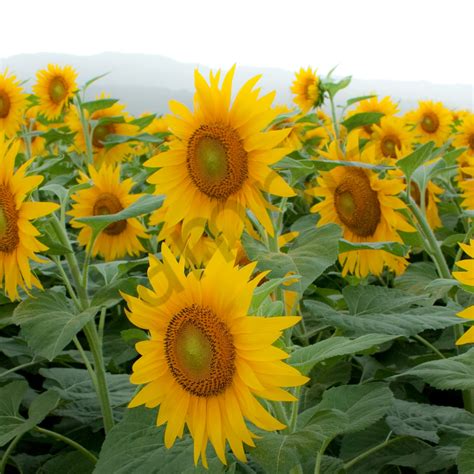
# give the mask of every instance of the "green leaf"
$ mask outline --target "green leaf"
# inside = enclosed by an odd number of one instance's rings
[[[401,374],[393,377],[408,376],[419,377],[430,385],[438,389],[443,390],[455,389],[456,390],[465,390],[474,389],[474,349],[470,349],[469,351],[461,355],[452,357],[447,359],[437,360],[427,362],[420,364],[413,368]]]
[[[311,431],[317,435],[321,443],[331,439],[340,434],[345,432],[350,422],[348,415],[344,412],[340,410],[331,408],[327,409],[322,409],[317,405],[306,410],[298,416],[297,425],[300,430],[305,431]]]
[[[164,428],[156,426],[156,411],[142,407],[128,410],[124,419],[113,428],[107,436],[101,450],[98,462],[95,469],[94,474],[135,474],[182,473],[205,472],[220,473],[224,472],[224,467],[209,450],[208,456],[209,464],[209,472],[200,466],[196,468],[193,467],[193,441],[187,434],[183,439],[178,439],[171,449],[165,449],[163,437]]]
[[[113,106],[114,104],[118,102],[118,99],[106,98],[102,99],[101,99],[85,102],[82,103],[82,108],[86,110],[91,114],[92,114],[97,111],[109,108]]]
[[[80,314],[61,291],[50,289],[35,296],[30,297],[19,304],[14,311],[14,323],[21,326],[21,333],[28,343],[35,355],[43,357],[51,361],[71,342],[73,338],[97,313],[97,308],[90,308]]]
[[[69,451],[67,452],[61,452],[48,460],[36,471],[36,474],[61,474],[65,473],[70,474],[91,474],[94,470],[94,464],[82,454],[76,451]]]
[[[394,313],[375,313],[352,315],[337,312],[330,307],[322,303],[314,301],[306,300],[304,304],[310,314],[318,318],[322,322],[349,332],[354,335],[375,333],[398,336],[413,336],[425,330],[432,329],[442,329],[460,324],[459,318],[454,315],[454,311],[448,308],[435,306],[427,308],[417,308],[411,309],[406,312]]]
[[[378,112],[365,112],[361,113],[358,113],[351,116],[342,122],[342,124],[347,129],[348,133],[357,128],[379,123],[381,118],[386,114]]]
[[[322,89],[326,91],[333,97],[341,90],[349,86],[352,78],[351,76],[347,76],[336,82],[329,80],[330,75],[329,74],[325,80],[321,81],[321,85]]]
[[[347,108],[355,103],[372,98],[377,96],[374,94],[370,95],[368,95],[360,96],[347,100],[346,105]]]
[[[84,92],[88,89],[87,88],[95,82],[107,76],[111,72],[109,72],[96,76],[93,78],[87,81],[82,88]]]
[[[150,114],[142,117],[136,118],[130,121],[129,123],[136,126],[141,130],[145,128],[151,124],[156,117],[156,114]]]
[[[429,142],[422,145],[415,149],[412,153],[405,157],[397,161],[397,164],[404,173],[408,180],[412,176],[415,170],[428,160],[432,158],[432,154],[434,147],[434,142]]]
[[[465,442],[462,446],[457,458],[458,474],[472,474],[474,471],[474,436]]]
[[[340,253],[358,250],[382,250],[398,256],[402,257],[406,256],[409,250],[409,246],[402,244],[398,242],[351,242],[344,239],[339,239],[339,251]]]
[[[362,385],[347,385],[338,387],[334,387],[324,392],[322,401],[317,405],[319,409],[336,409],[341,411],[349,417],[349,426],[345,429],[345,433],[349,433],[363,430],[383,417],[392,406],[394,399],[392,392],[384,383],[369,383]]]
[[[366,351],[375,352],[381,344],[383,344],[396,338],[398,336],[375,334],[367,334],[355,339],[351,339],[337,336],[319,342],[312,345],[297,349],[292,353],[289,362],[304,374],[308,374],[315,364],[321,363],[323,361],[337,356],[354,355],[359,354]]]
[[[159,208],[163,202],[163,198],[155,195],[144,195],[129,207],[115,214],[77,218],[76,221],[89,225],[95,233],[99,233],[109,225],[115,222],[148,214]]]
[[[265,282],[256,288],[254,291],[250,308],[248,314],[256,314],[259,308],[266,298],[286,281],[289,281],[295,278],[299,278],[299,275],[292,275],[285,278],[272,279]]]
[[[271,270],[270,277],[275,278],[283,278],[289,273],[295,275],[300,275],[302,278],[285,289],[297,291],[301,293],[330,266],[334,264],[337,259],[338,240],[342,232],[339,226],[331,224],[322,227],[309,229],[298,236],[290,246],[289,253],[271,252],[260,242],[256,241],[244,234],[242,241],[248,256],[251,260],[258,261],[258,270]]]

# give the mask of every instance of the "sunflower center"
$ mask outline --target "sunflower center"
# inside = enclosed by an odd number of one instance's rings
[[[468,142],[470,149],[474,151],[474,134],[471,134],[468,139]]]
[[[11,103],[10,98],[6,92],[2,91],[0,91],[0,118],[4,118],[8,116],[11,107]]]
[[[94,146],[98,148],[104,148],[104,142],[109,135],[115,133],[115,129],[113,123],[107,124],[100,124],[95,127],[93,132],[92,141]]]
[[[428,112],[423,115],[421,122],[421,127],[424,131],[428,133],[432,133],[436,132],[439,127],[439,120],[436,114],[435,114],[431,112]]]
[[[382,139],[381,148],[383,155],[386,157],[396,158],[396,148],[400,149],[401,145],[400,141],[398,137],[392,136],[387,136]]]
[[[0,252],[7,253],[12,253],[17,247],[19,243],[18,224],[17,226],[18,214],[16,209],[14,197],[9,189],[4,185],[0,185]]]
[[[49,94],[52,101],[57,104],[61,103],[66,97],[68,92],[67,82],[61,76],[56,76],[50,81],[49,90]]]
[[[118,198],[114,195],[110,193],[104,193],[99,196],[94,205],[93,210],[93,216],[115,214],[124,209],[120,202]],[[121,220],[110,224],[102,231],[109,235],[119,235],[126,229],[127,225],[127,220]]]
[[[230,196],[240,190],[248,175],[248,162],[247,153],[237,132],[227,125],[218,123],[210,125],[203,125],[195,131],[189,140],[187,151],[187,166],[190,177],[198,189],[209,197],[224,201]]]
[[[369,179],[364,171],[359,168],[348,168],[345,172],[344,176],[340,183],[335,189],[334,198],[335,208],[338,215],[342,222],[355,234],[361,237],[368,237],[374,234],[380,221],[381,215],[380,205],[376,191],[371,188]]]
[[[184,308],[173,316],[170,321],[167,329],[164,342],[166,359],[170,370],[178,384],[185,390],[196,396],[203,397],[209,397],[218,395],[228,388],[232,382],[235,371],[235,350],[232,336],[229,331],[227,325],[216,316],[211,309],[193,304]]]

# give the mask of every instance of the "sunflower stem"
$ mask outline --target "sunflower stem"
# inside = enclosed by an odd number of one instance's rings
[[[96,456],[91,452],[81,445],[75,441],[59,433],[42,428],[38,426],[33,429],[37,432],[55,439],[63,442],[67,444],[75,449],[95,465],[98,460]]]
[[[82,101],[77,93],[74,99],[74,103],[79,112],[86,148],[86,160],[87,164],[93,164],[93,157],[92,138],[91,127],[90,127],[84,110],[82,106]]]
[[[321,472],[322,457],[323,457],[325,451],[331,440],[332,439],[326,439],[322,444],[317,454],[315,463],[314,474],[320,474]]]
[[[9,457],[10,457],[19,441],[25,433],[22,433],[13,439],[4,453],[0,464],[0,474],[4,474],[7,466]]]
[[[340,133],[339,132],[339,125],[337,120],[336,111],[333,95],[329,92],[330,105],[334,131],[335,137],[337,142],[339,142]]]

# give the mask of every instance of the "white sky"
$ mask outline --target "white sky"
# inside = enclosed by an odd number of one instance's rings
[[[473,26],[474,0],[285,0],[189,0],[185,1],[171,0],[26,0],[20,1],[4,0],[1,5],[0,40],[0,58],[23,53],[52,52],[88,55],[108,51],[159,54],[181,61],[226,68],[232,64],[290,69],[311,65],[323,73],[338,64],[338,74],[351,74],[358,78],[408,80],[428,80],[438,83],[474,84]]]

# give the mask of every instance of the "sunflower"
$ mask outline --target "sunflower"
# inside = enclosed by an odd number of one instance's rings
[[[414,133],[418,140],[422,143],[433,141],[436,146],[441,146],[448,138],[451,131],[450,126],[452,122],[452,116],[450,110],[445,108],[441,102],[425,101],[419,101],[419,106],[417,110],[406,113],[406,122],[414,125]]]
[[[47,250],[47,248],[36,239],[41,234],[29,221],[49,214],[58,208],[57,204],[53,203],[25,201],[27,194],[37,187],[43,181],[43,176],[26,176],[26,172],[32,161],[26,162],[15,171],[14,166],[16,157],[20,147],[20,141],[6,141],[3,132],[0,136],[0,287],[4,288],[7,296],[11,301],[19,299],[18,286],[27,291],[33,287],[42,288],[40,281],[32,273],[29,261],[30,259],[40,263],[44,262],[35,253]]]
[[[320,213],[319,225],[330,223],[337,223],[342,227],[344,238],[352,242],[382,242],[386,241],[403,242],[397,231],[413,232],[414,230],[399,211],[407,207],[397,196],[406,186],[401,179],[382,179],[372,169],[350,166],[337,166],[330,171],[321,173],[317,180],[318,186],[309,191],[313,196],[322,197],[321,201],[312,207],[311,211]],[[380,275],[385,265],[399,274],[403,272],[408,263],[405,258],[393,255],[383,250],[371,250],[367,249],[341,253],[339,259],[343,267],[343,274],[352,273],[359,277],[364,277],[370,273]],[[346,160],[372,164],[376,163],[374,148],[370,147],[360,152],[358,147],[359,133],[351,133],[348,138]],[[344,156],[332,143],[329,150],[330,159],[336,160]]]
[[[459,182],[459,186],[463,191],[463,199],[462,206],[469,210],[474,210],[474,159],[470,162],[470,166],[463,167],[462,172],[464,176],[463,180]]]
[[[460,110],[451,110],[452,118],[454,124],[457,125],[463,122],[465,118],[466,118],[472,115],[472,112],[467,109],[462,109]]]
[[[465,152],[463,153],[463,157],[466,161],[474,157],[474,114],[470,114],[465,116],[462,123],[457,128],[458,133],[454,137],[453,146],[461,148],[467,148]]]
[[[194,100],[195,108],[194,114],[185,106],[175,101],[170,101],[170,108],[175,115],[167,117],[172,133],[177,137],[169,142],[170,149],[153,157],[144,166],[161,168],[147,180],[156,185],[156,194],[165,194],[164,209],[164,226],[171,228],[181,221],[183,236],[186,240],[190,234],[190,245],[194,244],[204,232],[206,224],[214,237],[221,233],[227,237],[230,247],[239,238],[243,230],[247,208],[260,221],[269,234],[273,236],[273,227],[266,208],[274,209],[263,196],[262,191],[282,196],[293,196],[294,192],[288,185],[270,166],[293,150],[286,148],[275,148],[290,134],[290,129],[263,131],[279,113],[271,107],[274,96],[274,92],[259,98],[258,91],[253,89],[259,78],[255,77],[246,83],[231,102],[231,92],[234,67],[226,75],[220,88],[220,72],[210,74],[209,85],[199,72],[195,72],[196,95]],[[156,224],[159,218],[155,215],[151,221]]]
[[[26,105],[26,95],[22,92],[23,90],[19,82],[14,75],[9,75],[7,71],[3,74],[0,74],[0,133],[4,133],[9,137],[13,137],[21,128],[23,112]]]
[[[185,423],[194,439],[194,463],[201,458],[207,468],[206,449],[209,440],[221,461],[226,464],[226,441],[239,461],[246,461],[243,443],[254,447],[253,438],[258,437],[249,430],[246,420],[261,429],[270,431],[284,429],[284,425],[267,411],[258,400],[295,401],[293,396],[281,388],[302,385],[309,380],[283,361],[289,355],[271,344],[281,336],[283,330],[297,323],[300,317],[264,317],[246,316],[254,291],[263,273],[250,280],[256,262],[241,268],[234,266],[234,260],[219,250],[213,256],[204,270],[191,272],[185,277],[183,259],[178,263],[166,245],[162,245],[163,263],[151,255],[148,274],[152,289],[138,286],[138,298],[123,294],[129,308],[127,314],[131,322],[139,327],[150,331],[150,339],[137,343],[136,348],[141,356],[133,365],[132,384],[146,384],[130,403],[129,408],[145,404],[149,408],[159,407],[157,425],[167,424],[165,434],[165,447],[170,448],[178,437],[182,437]]]
[[[307,113],[308,111],[321,105],[324,99],[324,95],[321,86],[320,79],[317,75],[315,70],[313,71],[309,66],[307,69],[301,68],[299,72],[295,73],[295,79],[290,90],[295,96],[293,100],[296,105],[297,103],[303,114]]]
[[[348,112],[347,117],[350,117],[356,114],[365,113],[381,113],[387,116],[395,115],[398,111],[398,107],[389,96],[387,96],[380,100],[376,97],[373,97],[360,101],[357,107],[353,110]],[[377,125],[381,122],[376,122],[375,124],[367,125],[360,128],[360,134],[361,138],[369,138],[371,137],[374,125]]]
[[[99,122],[94,127],[92,135],[92,145],[95,163],[99,166],[104,163],[110,165],[116,164],[133,155],[135,150],[132,145],[128,142],[117,144],[111,147],[107,147],[104,143],[108,136],[113,135],[119,135],[132,136],[136,134],[139,128],[128,122],[129,117],[124,110],[126,105],[116,103],[110,107],[96,111],[91,114],[84,110],[89,124],[91,120]],[[81,154],[86,154],[86,146],[85,139],[79,113],[76,107],[72,107],[66,119],[66,122],[72,132],[76,132],[75,141],[75,146]],[[103,99],[107,97],[105,94],[101,94],[97,99]]]
[[[454,277],[463,284],[474,288],[474,240],[470,240],[470,244],[459,243],[461,247],[467,255],[472,258],[469,259],[458,261],[456,265],[466,271],[457,271],[452,273]],[[468,343],[474,343],[474,325],[460,338],[456,342],[457,346]],[[471,306],[458,313],[458,316],[468,319],[474,319],[474,306]]]
[[[384,116],[378,125],[373,125],[372,130],[373,132],[370,139],[372,144],[375,148],[375,152],[376,158],[380,161],[390,161],[394,159],[402,157],[410,152],[413,141],[413,135],[407,128],[403,120],[394,116]]]
[[[31,156],[36,157],[41,155],[45,150],[45,141],[43,137],[36,133],[43,132],[47,132],[48,128],[40,121],[38,116],[39,110],[39,106],[33,106],[28,109],[25,114],[25,126],[28,131],[33,133],[30,139],[31,152]],[[21,137],[22,144],[21,149],[22,152],[26,152],[27,143],[24,137]]]
[[[425,198],[424,205],[421,201],[421,194],[418,185],[412,180],[410,191],[411,196],[415,201],[419,207],[424,208],[427,220],[430,226],[434,229],[441,227],[442,223],[439,214],[437,203],[441,201],[438,196],[444,192],[444,189],[440,187],[431,181],[428,182],[425,191]]]
[[[100,215],[115,214],[128,207],[142,196],[138,194],[129,194],[134,184],[130,178],[120,182],[120,168],[104,165],[97,171],[93,166],[89,166],[89,173],[92,183],[92,187],[78,191],[72,198],[75,202],[68,214],[74,218]],[[96,239],[92,253],[93,257],[99,253],[107,261],[118,259],[127,255],[134,256],[145,250],[140,242],[139,238],[148,238],[144,227],[136,217],[112,223],[106,227]],[[91,243],[92,230],[88,225],[78,222],[73,219],[71,223],[73,227],[81,229],[78,238],[79,244],[89,247]],[[89,182],[88,177],[83,175],[80,182]]]
[[[65,107],[73,97],[78,87],[76,82],[77,74],[73,68],[68,65],[61,67],[59,65],[49,64],[46,70],[37,71],[37,82],[33,87],[33,92],[39,97],[39,107],[42,114],[48,119],[54,119],[60,115]]]

